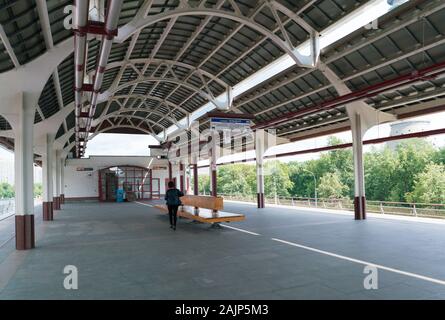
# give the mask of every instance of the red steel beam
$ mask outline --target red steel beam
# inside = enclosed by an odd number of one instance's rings
[[[304,115],[308,115],[316,112],[333,108],[349,103],[375,96],[378,94],[388,90],[395,89],[403,85],[405,85],[422,80],[429,80],[433,79],[439,75],[445,73],[445,62],[442,62],[423,69],[376,84],[327,101],[315,106],[292,112],[288,112],[281,116],[271,120],[256,124],[251,128],[256,129],[270,127],[294,120]]]
[[[425,131],[406,134],[385,137],[366,140],[362,141],[364,145],[377,144],[386,142],[390,141],[407,139],[414,138],[421,138],[436,135],[445,134],[445,128],[438,129]],[[334,150],[347,148],[352,147],[352,143],[343,143],[338,145],[307,149],[303,150],[293,151],[285,153],[281,153],[274,155],[265,156],[264,158],[267,159],[278,158],[282,157],[299,155],[304,154],[321,152]],[[255,161],[257,158],[249,158],[251,159],[236,160],[228,162],[220,163],[217,165],[224,165]],[[209,165],[203,165],[198,168],[205,168],[209,167]]]

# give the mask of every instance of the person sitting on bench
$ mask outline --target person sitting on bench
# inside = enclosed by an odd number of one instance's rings
[[[171,180],[168,184],[168,188],[169,188],[166,193],[165,198],[169,213],[170,224],[170,228],[171,228],[176,231],[176,227],[177,217],[178,207],[182,204],[179,198],[185,195],[184,194],[184,193],[179,190],[175,187],[175,183]]]

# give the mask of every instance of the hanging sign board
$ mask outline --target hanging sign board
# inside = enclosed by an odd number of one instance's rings
[[[165,166],[154,166],[150,169],[155,170],[167,170],[167,167]]]
[[[211,130],[236,130],[234,129],[244,130],[250,128],[251,124],[251,120],[247,119],[227,118],[210,118],[210,126]]]

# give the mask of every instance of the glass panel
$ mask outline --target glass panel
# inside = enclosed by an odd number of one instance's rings
[[[150,193],[148,192],[143,192],[142,194],[144,199],[148,199],[151,198]]]

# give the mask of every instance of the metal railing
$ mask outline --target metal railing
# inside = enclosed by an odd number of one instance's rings
[[[15,209],[15,203],[14,199],[0,199],[0,217],[3,216],[14,213]]]
[[[438,218],[445,219],[445,204],[417,203],[380,201],[366,200],[366,211],[370,213],[398,215],[418,217]],[[347,198],[335,199],[293,197],[265,197],[265,203],[268,204],[284,205],[289,206],[328,209],[350,211],[354,210],[353,200]],[[218,194],[228,200],[257,203],[256,195],[226,194]]]

